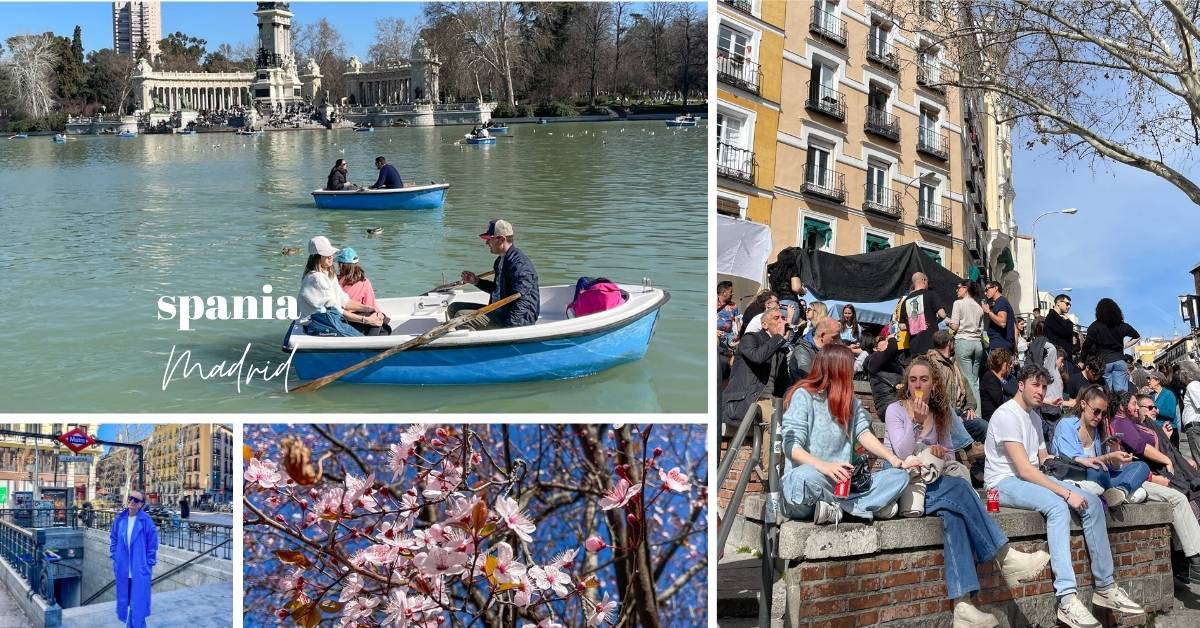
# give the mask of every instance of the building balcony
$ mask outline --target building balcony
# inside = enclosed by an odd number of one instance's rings
[[[918,64],[917,73],[917,81],[918,85],[923,86],[931,90],[941,94],[945,94],[945,87],[937,84],[940,80],[939,76],[935,73],[931,64],[926,63],[924,64]]]
[[[877,64],[893,72],[899,72],[899,67],[898,58],[895,53],[892,46],[885,42],[872,38],[869,39],[866,57],[870,62]]]
[[[805,109],[818,112],[841,121],[845,120],[846,114],[845,97],[841,92],[829,87],[810,81],[806,84],[808,88],[808,97],[805,102]]]
[[[931,203],[921,202],[918,209],[917,226],[923,228],[941,232],[947,235],[951,233],[952,224],[950,219],[949,208],[944,206]]]
[[[902,219],[903,210],[900,192],[884,187],[874,186],[868,183],[864,188],[865,192],[863,210],[867,212],[898,220]]]
[[[719,0],[720,3],[731,7],[748,15],[752,15],[753,6],[751,0]]]
[[[847,40],[847,29],[845,21],[828,12],[822,10],[815,5],[811,11],[810,32],[841,46],[845,47]]]
[[[864,129],[867,133],[871,133],[894,141],[899,141],[900,137],[900,127],[898,117],[878,108],[867,106]]]
[[[717,58],[717,73],[719,81],[732,86],[759,96],[761,81],[761,70],[760,65],[751,61],[745,57],[719,48]]]
[[[846,198],[846,192],[844,174],[828,169],[817,169],[805,164],[806,178],[800,190],[805,194],[844,204]]]
[[[717,170],[718,176],[742,182],[750,185],[754,184],[756,165],[753,151],[721,142],[718,144],[717,157]]]
[[[943,161],[948,161],[949,157],[948,136],[929,129],[919,129],[918,138],[917,150]]]

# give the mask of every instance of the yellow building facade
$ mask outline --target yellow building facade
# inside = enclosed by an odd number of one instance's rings
[[[771,221],[776,161],[776,135],[779,124],[781,100],[781,81],[786,13],[797,5],[781,0],[719,0],[715,5],[718,36],[716,46],[717,93],[716,118],[717,209],[720,214],[766,224]]]
[[[232,498],[232,432],[230,426],[217,424],[168,424],[155,426],[149,444],[147,458],[147,492],[151,502],[174,507],[185,495],[194,505],[203,501],[226,502]]]

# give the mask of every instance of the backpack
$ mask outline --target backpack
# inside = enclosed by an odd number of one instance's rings
[[[567,317],[580,317],[609,310],[619,306],[628,299],[628,294],[621,290],[616,284],[605,278],[598,278],[580,277],[576,284],[574,299],[566,308]]]
[[[1040,366],[1044,366],[1046,357],[1048,352],[1046,348],[1047,340],[1044,336],[1038,336],[1032,340],[1026,350],[1024,360],[1024,364],[1036,364]]]

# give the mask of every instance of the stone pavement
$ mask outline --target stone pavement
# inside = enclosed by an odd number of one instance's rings
[[[0,628],[28,628],[29,622],[25,617],[21,609],[12,598],[10,593],[4,585],[0,583]]]
[[[152,614],[147,621],[148,628],[223,628],[232,627],[232,584],[224,583],[184,589],[153,595]],[[63,610],[63,628],[122,628],[123,624],[116,619],[115,602],[109,602]],[[0,616],[0,628],[8,627]]]

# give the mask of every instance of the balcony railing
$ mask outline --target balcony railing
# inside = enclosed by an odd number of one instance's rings
[[[941,93],[945,93],[945,87],[937,84],[940,80],[938,76],[934,71],[931,64],[927,63],[918,64],[917,73],[917,81],[918,85],[924,86],[931,90]]]
[[[869,61],[876,63],[894,72],[899,72],[899,67],[898,60],[891,45],[876,38],[870,38],[868,45],[866,56]]]
[[[811,10],[810,32],[814,33],[842,46],[846,46],[847,36],[847,29],[845,21],[828,12],[822,10],[815,5]]]
[[[809,95],[805,103],[805,108],[811,110],[819,112],[839,120],[845,120],[846,115],[845,98],[842,93],[830,87],[808,81],[807,86]]]
[[[868,184],[864,186],[865,193],[863,207],[864,211],[870,212],[898,220],[902,218],[902,205],[900,192],[884,187]]]
[[[801,188],[803,193],[843,203],[846,198],[845,178],[843,174],[827,168],[819,169],[805,164],[805,181]]]
[[[751,0],[718,0],[720,2],[749,15],[752,15],[753,6]]]
[[[948,138],[946,134],[938,133],[930,129],[920,128],[918,135],[918,141],[917,150],[944,161],[949,160]]]
[[[866,106],[866,120],[864,126],[866,132],[887,138],[894,141],[899,141],[900,137],[900,128],[898,117],[878,108]]]
[[[724,143],[719,143],[717,153],[717,174],[721,176],[753,185],[756,166],[753,151]]]
[[[947,234],[951,233],[951,223],[948,208],[940,205],[922,201],[919,205],[918,211],[917,224],[918,228],[926,228],[942,232]]]
[[[760,94],[761,72],[760,65],[751,61],[745,57],[725,50],[718,50],[717,65],[718,80],[722,82],[755,94]]]

